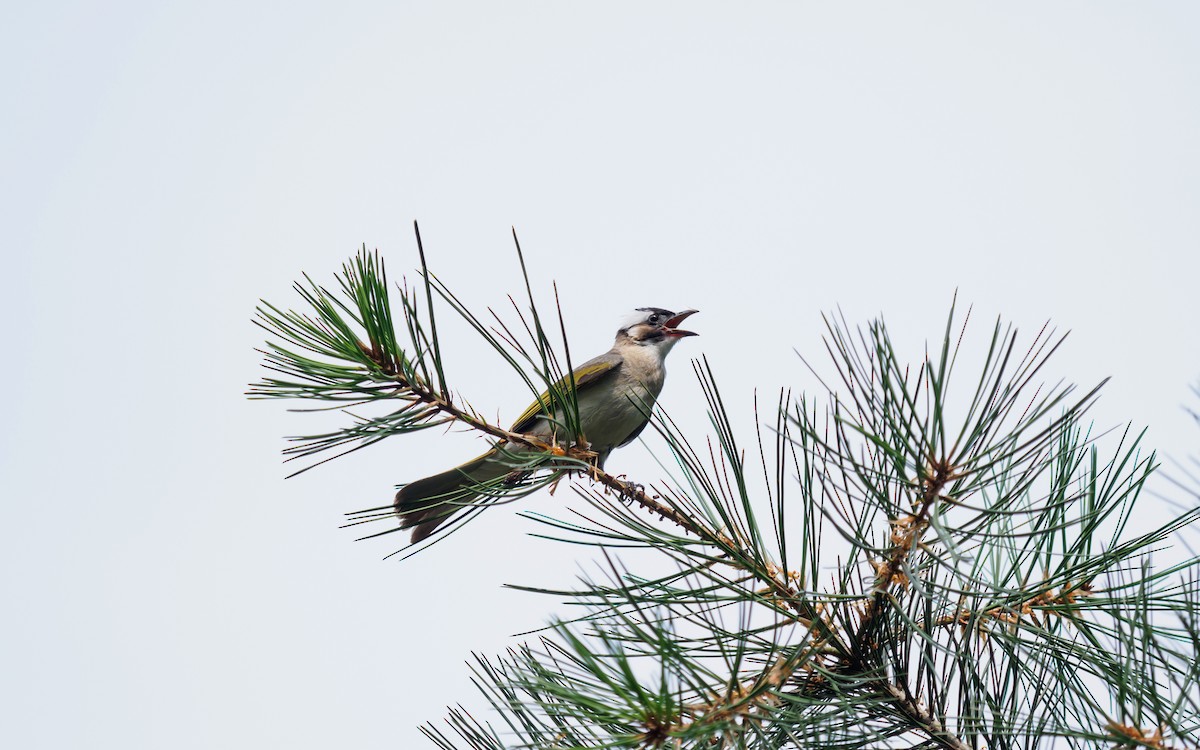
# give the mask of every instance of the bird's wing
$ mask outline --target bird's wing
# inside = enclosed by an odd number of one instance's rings
[[[614,352],[608,352],[584,363],[573,371],[576,389],[578,391],[596,382],[616,369],[623,361],[622,357]],[[534,402],[513,424],[511,432],[524,433],[531,429],[550,402],[549,391],[542,393],[538,401]],[[556,389],[564,392],[570,385],[569,379],[563,379],[556,384]]]

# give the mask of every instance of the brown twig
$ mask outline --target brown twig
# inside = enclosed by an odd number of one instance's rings
[[[972,748],[956,735],[946,729],[937,718],[899,686],[888,683],[882,683],[879,688],[892,699],[895,707],[934,741],[948,750],[972,750]]]
[[[1140,729],[1139,727],[1108,721],[1105,728],[1111,732],[1118,743],[1112,750],[1132,750],[1146,747],[1155,748],[1159,750],[1184,750],[1180,747],[1165,744],[1163,728],[1161,726],[1152,731]]]
[[[907,585],[907,577],[903,569],[911,552],[919,546],[930,524],[929,513],[937,502],[946,499],[943,493],[948,484],[959,477],[949,460],[935,459],[931,457],[929,466],[919,481],[920,493],[914,513],[891,520],[891,553],[876,566],[875,584],[864,615],[864,625],[878,615],[893,584]]]
[[[959,625],[965,628],[974,620],[976,629],[985,634],[984,623],[990,619],[1013,625],[1027,616],[1037,622],[1036,610],[1051,614],[1057,614],[1056,608],[1074,606],[1079,599],[1091,596],[1095,592],[1090,583],[1085,582],[1062,587],[1056,595],[1051,589],[1032,593],[1027,598],[975,611],[964,609],[955,614],[943,615],[933,620],[929,627],[921,625],[925,629]]]
[[[875,582],[870,596],[863,607],[860,623],[852,641],[853,654],[848,665],[853,670],[864,670],[863,655],[870,651],[867,640],[873,637],[873,627],[886,611],[891,588],[896,585],[907,586],[908,581],[904,566],[913,550],[919,547],[930,524],[929,514],[938,502],[947,500],[943,493],[948,485],[959,477],[951,461],[930,456],[928,466],[918,480],[920,491],[912,514],[890,520],[892,547],[885,559],[875,564]],[[906,686],[885,681],[870,683],[874,690],[892,699],[895,707],[939,745],[950,750],[967,750],[968,746],[919,703]]]

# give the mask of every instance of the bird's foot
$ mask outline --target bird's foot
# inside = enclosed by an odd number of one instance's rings
[[[645,495],[645,488],[643,485],[634,483],[635,484],[630,484],[630,491],[625,492],[622,494],[622,498],[627,505],[631,507],[638,501],[639,497]]]
[[[625,505],[632,506],[637,500],[639,496],[645,494],[645,489],[644,485],[627,481],[627,475],[623,474],[614,477],[621,482],[621,488],[618,492],[619,498]]]

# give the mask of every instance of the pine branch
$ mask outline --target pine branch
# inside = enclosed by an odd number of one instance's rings
[[[765,589],[762,595],[774,598],[781,606],[795,612],[797,622],[809,626],[819,626],[820,620],[789,579],[788,573],[772,563],[764,568],[741,566],[734,560],[750,557],[746,546],[725,533],[708,528],[695,519],[649,495],[642,487],[608,474],[592,466],[587,470],[591,479],[616,492],[619,498],[632,502],[661,519],[679,527],[699,540],[716,548],[726,564],[742,570],[751,576]],[[832,631],[825,634],[832,637]]]
[[[763,645],[762,667],[742,674],[726,691],[684,706],[690,713],[656,718],[669,737],[683,738],[704,717],[736,716],[770,726],[802,746],[823,730],[797,720],[792,706],[837,706],[866,720],[855,728],[830,721],[831,714],[820,713],[825,729],[841,725],[847,736],[870,732],[892,737],[903,726],[926,737],[927,747],[1007,747],[1021,735],[1089,737],[1093,687],[1067,676],[1113,649],[1102,642],[1110,626],[1102,624],[1120,605],[1120,582],[1097,587],[1098,580],[1196,520],[1194,512],[1136,539],[1118,538],[1154,458],[1135,460],[1136,441],[1107,464],[1097,463],[1092,438],[1082,439],[1076,427],[1098,390],[1067,402],[1071,388],[1039,389],[1023,405],[1017,399],[1057,344],[1045,343],[1041,333],[1024,356],[1015,355],[1013,334],[998,328],[966,425],[952,441],[941,402],[956,353],[951,347],[929,361],[914,381],[897,365],[881,328],[872,329],[874,359],[845,354],[842,361],[861,369],[843,375],[854,396],[849,414],[835,398],[831,426],[807,419],[803,408],[796,409],[801,455],[813,459],[796,465],[809,499],[824,486],[837,500],[826,516],[849,524],[840,531],[869,566],[873,584],[856,596],[845,572],[835,593],[793,586],[803,575],[771,561],[748,505],[742,457],[731,435],[721,433],[722,458],[705,468],[664,415],[657,423],[685,473],[692,492],[659,489],[653,495],[624,484],[606,484],[681,530],[677,537],[636,519],[590,495],[606,521],[590,518],[588,527],[551,522],[560,531],[594,535],[597,545],[642,543],[665,552],[682,568],[670,583],[693,577],[699,582],[668,587],[669,580],[626,577],[621,586],[589,583],[583,592],[553,592],[596,603],[598,613],[638,611],[633,602],[651,602],[672,612],[664,616],[748,645],[759,638],[755,628],[721,629],[688,613],[696,607],[767,605],[772,614],[803,608],[806,617],[785,619],[802,627],[792,662],[769,661]],[[1090,550],[1101,524],[1116,517],[1111,546],[1099,553]],[[1151,606],[1191,606],[1148,591],[1125,600]],[[872,513],[884,516],[887,544],[871,544],[868,529]],[[1067,622],[1090,640],[1086,648],[1060,637],[1055,620]],[[851,644],[842,651],[813,647],[816,623],[831,634],[829,643]],[[1009,550],[1010,566],[990,574],[984,564],[998,559],[990,550]],[[1152,587],[1178,573],[1178,568],[1145,574],[1143,580]],[[921,419],[913,391],[932,392],[932,405]],[[761,700],[738,702],[768,681],[775,685]],[[1048,564],[1040,582],[1030,581],[1028,563]],[[1122,679],[1143,701],[1149,688],[1128,676]],[[1020,701],[1006,684],[1042,691]],[[725,422],[720,401],[709,399],[719,431]],[[1117,666],[1090,673],[1112,685]],[[1149,637],[1188,638],[1155,625]],[[768,483],[777,474],[768,465],[760,436],[760,456]],[[962,678],[947,680],[939,671],[956,664]],[[1049,481],[1042,499],[1030,492],[1038,481]],[[957,696],[963,713],[953,717],[948,701]],[[976,703],[996,713],[982,724]],[[867,452],[855,452],[852,436],[862,436]],[[982,606],[963,606],[965,596],[988,602]],[[1063,680],[1053,693],[1040,688],[1049,681]],[[716,572],[724,566],[742,573],[730,578]],[[955,634],[937,635],[955,623],[964,626]],[[1169,722],[1176,733],[1191,731],[1177,720]],[[854,560],[838,564],[841,571],[854,571]],[[782,486],[767,490],[770,497],[782,493]]]
[[[481,433],[563,459],[560,464],[581,468],[594,457],[577,438],[560,447],[492,424],[452,394],[445,372],[434,307],[435,295],[477,331],[530,388],[547,413],[566,414],[564,435],[580,435],[573,385],[567,386],[531,296],[531,324],[518,309],[518,316],[532,338],[534,353],[506,334],[487,329],[428,269],[418,228],[414,224],[421,266],[419,274],[421,295],[406,286],[398,288],[407,342],[398,335],[393,321],[387,276],[378,253],[363,250],[341,269],[337,294],[309,279],[294,287],[313,312],[286,311],[265,301],[258,308],[255,323],[274,337],[266,343],[264,367],[281,376],[270,376],[251,386],[247,395],[255,399],[282,398],[326,401],[353,418],[353,424],[333,432],[290,438],[298,444],[283,451],[290,461],[337,450],[332,459],[392,436],[458,423]],[[380,405],[393,409],[382,416],[361,417],[348,408]],[[299,474],[332,458],[327,458],[294,472]],[[537,366],[533,377],[526,371],[526,363]]]
[[[663,481],[647,486],[600,470],[579,433],[570,355],[559,309],[559,343],[551,343],[525,274],[528,309],[512,300],[519,323],[483,322],[428,270],[419,236],[420,288],[399,288],[403,338],[393,324],[383,263],[365,251],[343,269],[337,295],[311,282],[297,288],[313,312],[284,312],[264,302],[257,321],[283,343],[267,343],[267,366],[280,374],[252,387],[251,396],[322,400],[332,408],[382,406],[392,410],[330,433],[300,438],[290,457],[359,449],[386,437],[453,423],[498,441],[524,446],[529,470],[543,470],[541,483],[497,487],[498,495],[516,496],[548,483],[568,480],[587,507],[569,510],[574,520],[545,519],[554,538],[601,547],[610,568],[602,581],[584,578],[578,591],[526,589],[568,597],[584,614],[552,625],[540,643],[475,663],[476,682],[505,724],[502,732],[459,708],[450,712],[449,728],[472,748],[535,747],[825,747],[1018,748],[1060,736],[1079,746],[1185,750],[1200,741],[1200,589],[1195,558],[1161,570],[1149,566],[1149,555],[1200,517],[1194,508],[1140,536],[1126,533],[1140,491],[1157,463],[1127,430],[1107,460],[1083,419],[1100,386],[1077,396],[1073,385],[1037,383],[1063,339],[1045,326],[1023,350],[1014,330],[996,321],[980,361],[978,379],[956,402],[948,397],[967,326],[955,332],[953,309],[937,349],[913,369],[900,362],[882,320],[854,330],[839,316],[826,317],[826,347],[836,369],[823,411],[812,397],[781,391],[777,408],[754,434],[758,465],[747,459],[708,360],[695,361],[713,432],[694,446],[666,413],[646,414],[668,451]],[[435,298],[464,320],[535,393],[543,410],[563,417],[562,441],[514,433],[482,417],[450,389],[434,312]],[[671,570],[636,576],[609,555],[622,546],[659,552]],[[395,518],[388,506],[356,514],[360,522]],[[436,746],[457,747],[441,729],[422,728]]]

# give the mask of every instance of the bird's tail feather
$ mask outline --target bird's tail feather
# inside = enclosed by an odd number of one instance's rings
[[[412,528],[411,542],[415,544],[427,538],[452,516],[462,510],[478,505],[479,497],[487,493],[482,485],[500,478],[512,471],[513,467],[498,456],[498,450],[494,449],[478,457],[446,471],[407,484],[397,492],[394,507],[401,520],[401,528]]]

